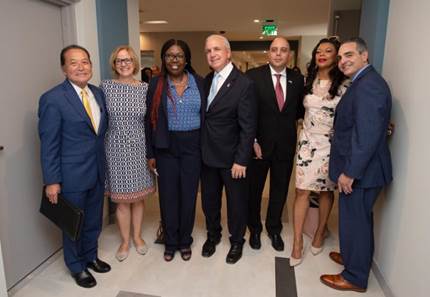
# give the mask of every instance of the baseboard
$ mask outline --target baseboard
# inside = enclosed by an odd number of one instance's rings
[[[390,287],[389,287],[378,266],[375,262],[376,261],[372,261],[372,270],[383,292],[385,296],[386,297],[395,297],[395,296]]]

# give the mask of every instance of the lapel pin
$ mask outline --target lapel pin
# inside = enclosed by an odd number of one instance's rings
[[[230,83],[229,82],[226,86],[228,89],[230,87]]]
[[[290,80],[288,80],[288,83],[290,84],[294,83]]]

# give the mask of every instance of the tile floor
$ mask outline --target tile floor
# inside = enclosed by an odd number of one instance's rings
[[[94,274],[98,282],[97,287],[90,289],[83,289],[76,285],[65,268],[61,254],[42,271],[31,276],[11,296],[18,297],[48,297],[52,296],[71,297],[201,297],[294,297],[296,293],[281,296],[281,291],[276,292],[276,279],[281,283],[283,278],[275,276],[275,257],[289,258],[291,249],[292,235],[291,226],[286,222],[282,234],[286,244],[286,249],[283,253],[274,251],[266,234],[262,234],[262,249],[255,251],[245,244],[242,259],[235,265],[227,265],[224,261],[229,248],[226,227],[224,227],[222,241],[214,255],[209,258],[203,258],[200,254],[206,235],[200,203],[198,203],[194,233],[193,255],[190,261],[184,262],[178,253],[173,261],[168,263],[163,260],[163,246],[153,243],[158,225],[158,201],[155,196],[148,198],[145,212],[143,236],[149,246],[149,252],[143,256],[138,254],[132,249],[129,256],[124,262],[119,263],[114,256],[119,243],[119,238],[115,224],[105,228],[100,239],[99,257],[112,265],[112,271],[106,274]],[[322,285],[319,280],[319,276],[324,273],[338,273],[342,268],[328,258],[329,251],[337,249],[336,222],[337,209],[335,205],[329,224],[332,235],[326,240],[325,249],[319,256],[313,256],[309,250],[310,241],[305,238],[307,249],[303,263],[295,269],[297,297],[313,297],[358,296],[353,292],[339,292]],[[383,293],[373,274],[371,274],[368,291],[362,296],[375,297],[384,297]],[[289,195],[288,208],[290,211],[293,195]],[[223,226],[226,226],[224,208]],[[287,212],[284,218],[287,222]]]

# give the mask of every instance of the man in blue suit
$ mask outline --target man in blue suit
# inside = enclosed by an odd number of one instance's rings
[[[351,78],[352,83],[338,105],[336,110],[329,167],[330,178],[338,183],[339,193],[339,231],[340,253],[330,253],[330,257],[336,262],[345,266],[342,273],[334,275],[321,275],[321,282],[335,289],[365,292],[367,287],[374,249],[373,226],[373,215],[372,208],[382,188],[392,181],[392,170],[390,153],[387,143],[387,128],[389,123],[392,101],[389,87],[385,81],[368,62],[368,52],[366,42],[360,38],[353,38],[343,43],[338,52],[338,66],[345,75]]]
[[[103,203],[105,170],[104,137],[107,126],[107,120],[104,95],[100,89],[88,83],[92,76],[92,65],[88,51],[84,48],[76,45],[72,45],[63,49],[60,56],[62,69],[66,77],[65,81],[42,95],[39,104],[39,133],[41,144],[41,161],[46,194],[51,203],[56,203],[60,192],[70,202],[84,211],[84,221],[80,237],[77,241],[73,241],[64,234],[63,239],[64,260],[73,277],[78,285],[87,288],[96,286],[96,280],[87,269],[89,268],[96,272],[102,273],[110,271],[110,266],[97,258],[97,241],[101,231]]]

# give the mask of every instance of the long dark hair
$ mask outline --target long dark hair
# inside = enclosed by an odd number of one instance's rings
[[[161,72],[158,79],[152,102],[150,113],[150,118],[152,126],[155,129],[158,118],[158,110],[160,105],[162,93],[166,83],[168,73],[165,60],[165,55],[167,51],[171,46],[176,45],[181,48],[184,53],[185,57],[185,70],[192,74],[196,73],[192,66],[191,61],[191,52],[189,47],[185,41],[181,40],[173,39],[169,39],[163,44],[160,55],[162,63],[161,68]],[[171,98],[169,90],[167,90],[169,99]]]
[[[305,86],[305,94],[313,94],[313,84],[317,76],[318,71],[318,67],[316,64],[316,53],[319,46],[324,43],[329,43],[333,45],[337,53],[341,44],[339,40],[335,37],[328,38],[324,38],[319,41],[315,47],[312,52],[312,57],[310,62],[307,68],[307,74]],[[336,64],[329,72],[329,76],[332,82],[330,87],[329,92],[331,99],[337,95],[338,95],[338,90],[343,81],[347,78],[339,69]]]

